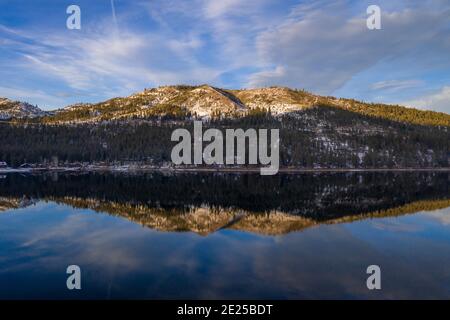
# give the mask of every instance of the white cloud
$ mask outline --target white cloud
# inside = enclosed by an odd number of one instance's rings
[[[450,86],[443,86],[439,91],[408,101],[406,101],[402,104],[422,109],[426,109],[438,111],[443,112],[450,114]]]
[[[426,212],[425,214],[439,221],[441,224],[446,225],[450,225],[450,207],[449,207],[442,209],[433,211],[431,212]]]
[[[240,68],[256,68],[260,66],[255,49],[255,40],[257,33],[270,27],[284,17],[268,10],[266,8],[277,1],[273,0],[225,0],[221,1],[211,0],[194,0],[189,2],[172,0],[158,1],[143,4],[151,17],[159,26],[168,39],[168,44],[174,51],[179,53],[179,59],[190,62],[199,69],[207,67],[214,69],[216,77],[222,74],[232,72]],[[221,85],[220,79],[214,78],[212,84]],[[202,83],[209,82],[205,78]],[[176,17],[175,21],[172,17]]]
[[[30,100],[36,101],[39,105],[43,101],[50,102],[55,105],[63,105],[64,100],[54,96],[41,90],[24,89],[12,88],[13,87],[0,86],[0,97],[7,97],[11,99],[26,102],[30,102]]]
[[[244,1],[240,0],[223,0],[219,1],[215,0],[203,0],[202,7],[206,17],[210,19],[217,18],[223,16],[237,16],[248,17],[249,15],[256,14],[262,11],[262,9],[270,0],[248,0]]]
[[[423,81],[419,80],[411,79],[413,80],[387,80],[374,83],[371,87],[372,90],[383,90],[396,91],[417,87],[421,85],[423,85]]]
[[[210,18],[214,18],[225,14],[241,6],[242,6],[242,1],[238,0],[223,0],[219,1],[213,0],[206,0],[205,3],[205,7],[204,5],[206,15]]]
[[[262,32],[257,36],[257,48],[260,58],[267,67],[262,72],[253,74],[249,79],[249,86],[284,85],[303,88],[324,94],[329,94],[340,88],[357,74],[374,66],[382,61],[399,59],[418,52],[420,59],[415,60],[414,68],[428,69],[432,59],[448,67],[450,62],[443,52],[449,52],[450,48],[443,39],[449,39],[448,26],[448,10],[430,10],[422,6],[412,9],[382,13],[382,30],[368,30],[366,26],[366,17],[362,14],[357,16],[345,2],[340,2],[327,9],[309,5],[300,5],[292,11],[290,18],[276,27]],[[273,72],[283,67],[284,73]],[[271,70],[273,76],[268,76]]]
[[[149,86],[173,83],[212,82],[218,76],[219,72],[198,62],[188,52],[201,48],[202,44],[198,38],[189,38],[185,39],[171,38],[167,39],[164,35],[149,32],[125,31],[109,32],[113,30],[107,26],[103,27],[83,34],[69,37],[65,34],[51,34],[27,33],[25,39],[16,39],[14,43],[14,50],[21,52],[23,68],[32,71],[46,79],[51,78],[62,81],[74,92],[90,92],[95,91],[100,95],[109,96],[126,95]]]
[[[450,68],[450,42],[449,23],[450,3],[438,0],[410,1],[410,10],[405,3],[397,4],[383,0],[379,1],[382,11],[382,30],[367,30],[365,4],[345,0],[337,1],[322,0],[304,1],[292,8],[276,0],[194,0],[190,1],[172,0],[137,1],[130,5],[122,3],[117,16],[111,21],[111,13],[107,11],[108,20],[100,20],[91,25],[84,24],[81,32],[67,33],[67,29],[42,32],[38,27],[32,30],[17,30],[0,25],[0,42],[3,48],[21,58],[2,62],[0,66],[10,74],[24,74],[13,86],[17,87],[28,81],[28,90],[39,87],[39,80],[43,80],[41,87],[50,92],[49,82],[59,84],[53,91],[79,95],[81,100],[91,97],[99,98],[130,94],[145,87],[176,83],[225,85],[251,87],[271,85],[283,85],[302,88],[322,94],[331,94],[364,72],[369,73],[363,86],[347,88],[353,94],[365,97],[373,95],[386,97],[391,93],[398,100],[408,99],[417,87],[423,93],[427,88],[426,75],[434,68],[442,72]],[[392,73],[376,73],[380,64],[393,66]]]

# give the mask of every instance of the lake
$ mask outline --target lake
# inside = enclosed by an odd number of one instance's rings
[[[0,299],[242,299],[386,299],[429,298],[450,299],[450,211],[449,172],[395,172],[279,174],[275,176],[261,176],[257,174],[210,173],[188,173],[166,174],[156,172],[141,174],[117,173],[78,173],[6,174],[0,177]],[[78,265],[81,270],[81,290],[67,290],[68,265]],[[369,290],[366,285],[369,265],[378,265],[381,271],[381,290]]]

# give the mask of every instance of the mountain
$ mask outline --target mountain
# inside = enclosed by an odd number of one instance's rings
[[[420,110],[394,105],[367,103],[350,99],[319,96],[305,91],[281,87],[275,87],[252,89],[230,90],[213,87],[208,85],[194,86],[178,85],[180,86],[164,86],[145,90],[127,97],[111,99],[103,102],[92,104],[78,104],[57,110],[51,114],[45,114],[39,109],[33,109],[27,114],[23,112],[17,114],[19,118],[41,116],[44,123],[83,123],[135,119],[146,119],[159,117],[182,118],[193,116],[201,118],[233,117],[244,116],[257,110],[267,110],[276,116],[304,110],[308,108],[321,107],[333,108],[373,117],[414,124],[441,126],[450,126],[450,115],[437,112]],[[27,106],[26,110],[30,110],[29,105],[16,103],[18,105]],[[10,116],[15,117],[11,111]]]
[[[448,168],[450,159],[450,115],[436,112],[382,104],[373,104],[347,99],[320,96],[300,90],[277,87],[255,89],[227,90],[204,85],[200,86],[170,86],[148,89],[125,98],[116,98],[96,104],[78,104],[43,114],[35,109],[24,108],[24,104],[16,103],[14,109],[36,111],[28,116],[9,120],[16,125],[0,125],[0,135],[3,140],[0,149],[0,160],[14,167],[29,163],[41,166],[95,164],[103,166],[128,165],[160,167],[172,166],[171,151],[176,143],[171,140],[171,134],[177,127],[193,131],[193,120],[202,119],[204,131],[210,128],[279,129],[280,139],[280,167],[293,168]],[[10,101],[3,99],[3,105],[11,105]]]
[[[36,106],[23,102],[15,101],[10,100],[6,98],[0,98],[0,120],[9,120],[15,118],[15,119],[34,118],[41,117],[45,116],[49,114]]]

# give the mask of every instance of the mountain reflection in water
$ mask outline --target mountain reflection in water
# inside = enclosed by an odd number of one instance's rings
[[[450,211],[449,174],[443,172],[355,173],[287,174],[263,177],[256,174],[164,174],[160,173],[130,174],[7,174],[0,182],[0,298],[15,299],[39,298],[88,299],[123,298],[175,298],[184,299],[207,298],[242,298],[249,299],[272,298],[346,298],[450,298]],[[66,290],[66,267],[72,263],[82,268],[82,290],[78,292]],[[371,291],[366,288],[366,267],[372,264],[380,265],[382,272],[382,290]]]
[[[6,179],[0,180],[0,210],[23,207],[32,204],[38,200],[52,201],[78,208],[86,208],[116,216],[120,216],[144,226],[162,231],[191,231],[202,235],[206,235],[225,228],[269,235],[277,235],[300,230],[322,223],[330,224],[348,222],[361,219],[394,216],[449,207],[448,173],[423,172],[419,173],[334,173],[283,175],[272,177],[262,177],[256,174],[173,174],[151,173],[134,175],[128,174],[78,174],[8,175]]]

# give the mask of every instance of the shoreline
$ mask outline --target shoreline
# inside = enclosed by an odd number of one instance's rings
[[[35,173],[58,172],[77,172],[81,173],[98,172],[121,172],[125,173],[164,172],[170,172],[175,173],[179,172],[202,173],[260,173],[260,168],[177,168],[155,167],[130,167],[124,166],[112,167],[114,166],[106,167],[99,166],[97,167],[88,167],[78,168],[60,167],[38,168],[0,168],[0,174],[15,173]],[[278,173],[315,173],[362,172],[434,172],[450,172],[450,167],[445,167],[441,168],[279,168]]]

